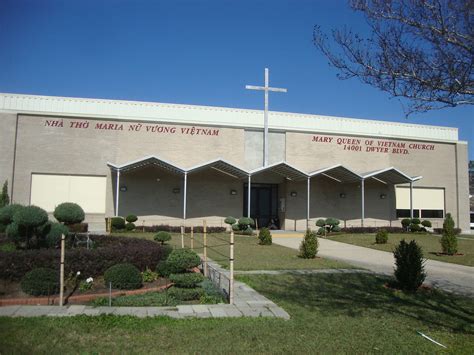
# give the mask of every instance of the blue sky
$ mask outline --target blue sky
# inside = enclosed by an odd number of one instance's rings
[[[328,66],[326,59],[318,53],[312,43],[312,30],[316,23],[326,30],[345,25],[362,32],[366,29],[363,17],[352,12],[344,0],[200,0],[137,0],[133,1],[113,0],[0,0],[0,92],[149,101],[262,109],[262,93],[243,89],[246,84],[262,85],[264,67],[270,68],[270,85],[288,88],[288,93],[270,95],[270,109],[275,110],[458,127],[460,131],[460,139],[469,141],[470,158],[474,160],[474,108],[464,107],[434,111],[405,118],[401,103],[388,95],[361,83],[356,79],[341,81],[336,78],[336,71]]]

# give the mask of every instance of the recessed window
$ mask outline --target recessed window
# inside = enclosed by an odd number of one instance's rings
[[[421,218],[444,218],[444,211],[442,210],[434,210],[422,209],[421,212]]]
[[[397,209],[396,212],[396,217],[399,218],[410,218],[410,209]],[[414,208],[413,213],[414,218],[419,218],[419,210],[415,209]]]

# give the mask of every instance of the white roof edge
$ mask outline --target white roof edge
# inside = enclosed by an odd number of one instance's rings
[[[204,167],[208,165],[212,165],[214,163],[221,162],[230,166],[231,166],[236,169],[241,171],[243,174],[248,175],[249,173],[248,171],[235,164],[231,163],[228,161],[222,158],[218,158],[190,167],[185,170],[188,173],[200,168]]]
[[[252,170],[248,173],[251,175],[253,175],[262,171],[268,170],[273,168],[277,166],[282,164],[290,168],[295,170],[303,175],[307,177],[309,177],[308,173],[305,172],[298,168],[297,168],[294,166],[285,161],[281,161],[265,166]]]
[[[170,122],[178,124],[226,126],[233,127],[262,129],[263,125],[263,111],[237,108],[162,103],[103,99],[63,97],[6,93],[0,93],[0,111],[7,112],[15,112],[27,114],[68,116],[126,120],[133,120],[161,122]],[[448,127],[384,121],[285,112],[271,111],[270,129],[301,132],[328,134],[347,134],[359,136],[381,137],[399,139],[407,139],[424,141],[459,142],[458,129],[454,127]]]
[[[173,167],[180,171],[184,173],[186,170],[179,166],[175,164],[163,159],[158,157],[155,155],[148,155],[138,159],[121,164],[113,164],[109,162],[106,164],[118,170],[125,168],[128,166],[142,162],[149,159],[155,159],[163,163]]]
[[[366,174],[364,174],[362,175],[363,179],[365,179],[376,176],[387,171],[393,170],[405,177],[409,180],[413,182],[414,181],[412,177],[409,176],[400,170],[392,166],[393,167],[390,167],[382,169]]]
[[[353,174],[357,176],[362,179],[363,177],[363,176],[359,174],[348,168],[342,164],[338,164],[333,166],[317,170],[310,173],[309,174],[310,177],[313,177],[323,173],[339,167],[343,168],[352,174]]]

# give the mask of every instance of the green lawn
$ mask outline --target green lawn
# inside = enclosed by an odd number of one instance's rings
[[[235,235],[234,266],[236,270],[273,270],[296,269],[346,268],[354,268],[354,266],[338,261],[320,258],[312,259],[302,259],[298,257],[298,251],[274,244],[270,246],[264,246],[258,245],[258,239],[254,237]],[[225,233],[207,234],[208,252],[208,257],[217,262],[223,267],[228,268],[229,264],[229,242],[230,234]],[[154,233],[140,233],[142,232],[128,233],[115,234],[118,236],[129,236],[149,239],[153,239]],[[203,253],[203,234],[195,234],[194,249],[199,253]],[[172,234],[172,239],[169,243],[177,248],[181,247],[181,234]],[[189,248],[191,242],[189,234],[184,237],[185,247]]]
[[[439,256],[435,254],[441,252],[440,236],[427,234],[389,234],[388,244],[375,244],[375,234],[341,234],[339,235],[329,236],[328,239],[360,246],[391,252],[402,239],[409,240],[415,239],[422,249],[425,258],[451,263],[459,264],[469,266],[474,266],[474,239],[464,239],[465,236],[458,238],[458,253],[461,253],[465,255],[449,256]]]
[[[320,353],[328,354],[337,353],[389,353],[434,353],[443,352],[461,354],[474,354],[474,299],[436,292],[406,295],[383,287],[385,279],[369,274],[320,274],[315,275],[253,275],[240,278],[287,310],[291,316],[290,320],[258,318],[177,320],[165,318],[143,319],[116,316],[60,318],[0,318],[0,353],[46,353],[50,354],[77,353],[293,353],[299,354]],[[418,335],[416,331],[420,331],[449,347],[446,351]]]

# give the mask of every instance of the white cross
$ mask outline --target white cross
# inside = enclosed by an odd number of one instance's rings
[[[259,86],[246,85],[245,88],[251,90],[260,90],[264,91],[264,164],[262,165],[267,166],[268,164],[268,108],[269,104],[268,103],[268,99],[269,91],[278,92],[282,92],[286,93],[288,89],[281,88],[277,88],[269,87],[269,69],[265,67],[265,87]]]

